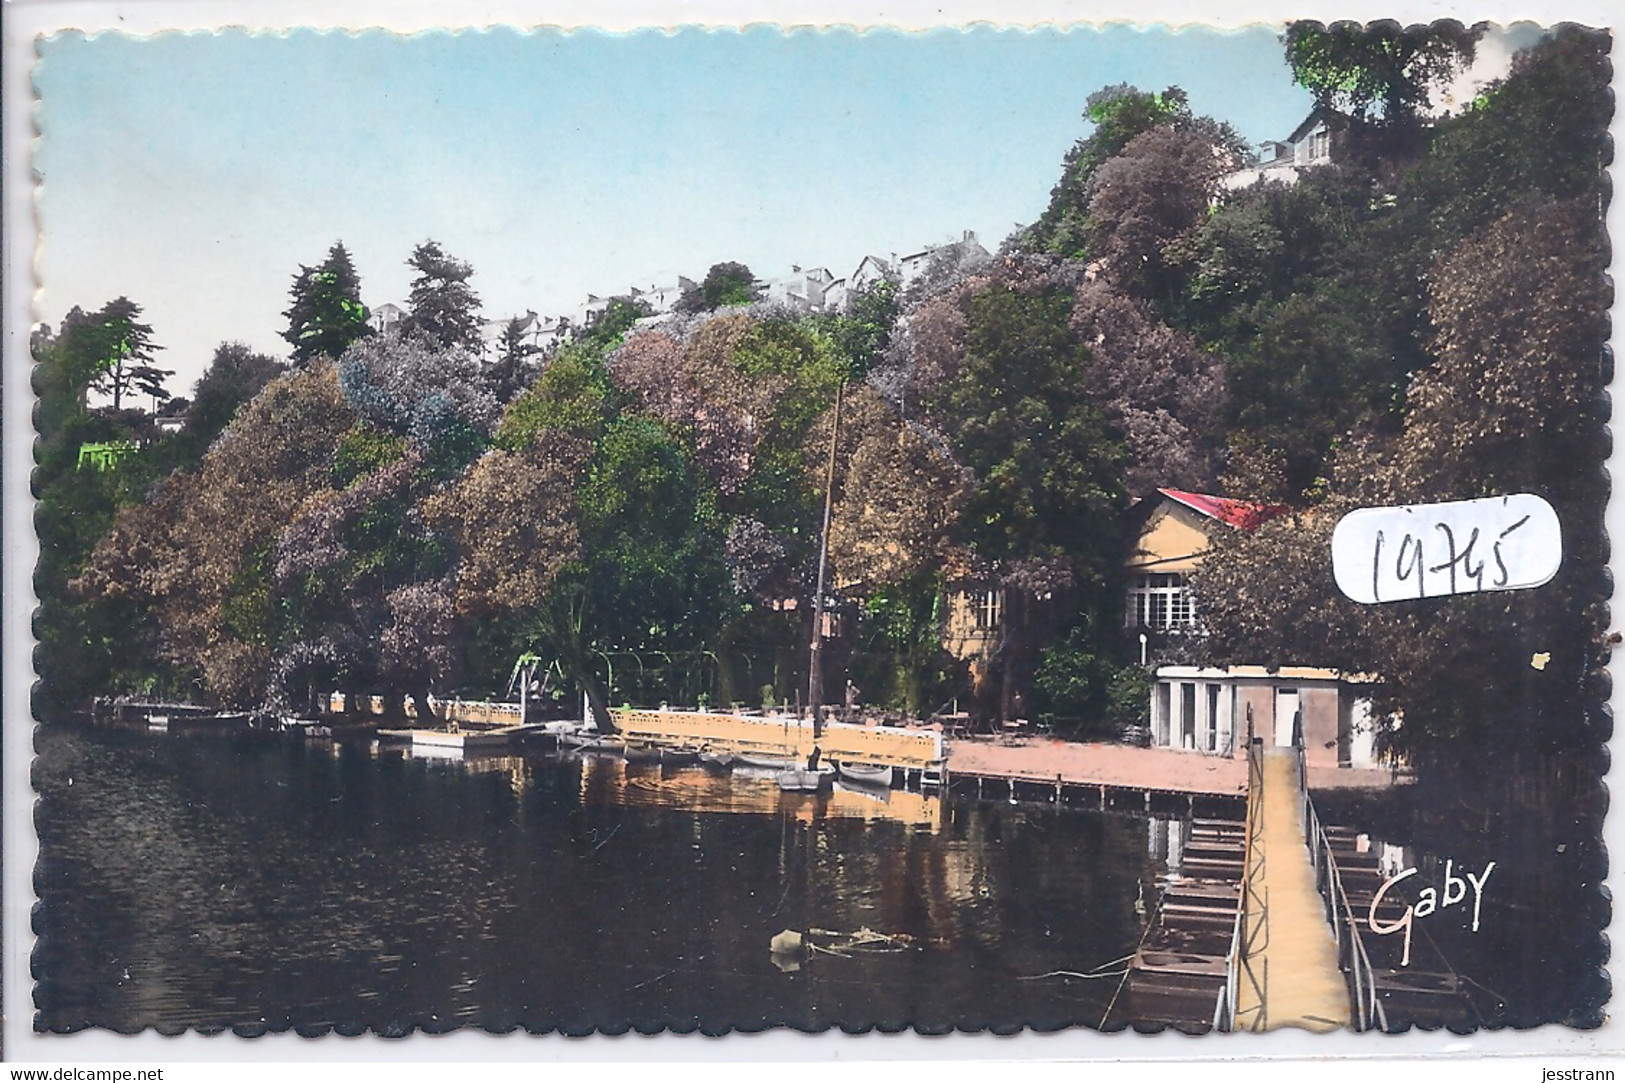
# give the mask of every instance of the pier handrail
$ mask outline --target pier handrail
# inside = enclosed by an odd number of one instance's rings
[[[1346,976],[1352,1009],[1351,1018],[1355,1029],[1362,1032],[1375,1028],[1387,1032],[1388,1026],[1385,1008],[1377,994],[1374,971],[1344,886],[1334,853],[1309,793],[1306,752],[1302,734],[1301,709],[1294,725],[1294,740],[1306,843],[1310,851],[1316,887],[1324,906],[1326,919],[1332,930],[1339,966]]]
[[[1241,977],[1245,976],[1259,1004],[1258,1014],[1248,1029],[1260,1032],[1267,1024],[1267,965],[1262,977],[1253,970],[1250,956],[1268,945],[1267,885],[1261,898],[1256,887],[1263,878],[1266,856],[1255,844],[1262,827],[1263,760],[1261,747],[1255,737],[1251,705],[1247,710],[1248,799],[1243,868],[1243,886],[1226,961],[1226,977],[1215,1004],[1213,1027],[1220,1032],[1234,1032],[1240,1014],[1239,999]],[[1249,928],[1248,915],[1255,915],[1257,919]]]

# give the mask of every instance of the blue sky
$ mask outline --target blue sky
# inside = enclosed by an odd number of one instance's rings
[[[145,307],[175,392],[186,394],[220,341],[235,339],[284,357],[281,329],[292,275],[341,238],[354,254],[368,305],[405,300],[410,273],[403,263],[415,243],[431,238],[473,265],[487,315],[568,311],[586,295],[700,275],[715,261],[739,259],[765,278],[787,273],[793,262],[849,273],[864,254],[910,251],[975,229],[990,247],[1043,210],[1066,148],[1088,131],[1081,114],[1087,94],[1107,84],[1186,88],[1194,109],[1231,122],[1250,141],[1283,136],[1308,112],[1309,96],[1291,83],[1274,30],[1149,32],[1120,26],[1108,29],[903,32],[603,32],[327,33],[55,36],[40,45],[37,169],[42,178],[39,318],[55,322],[75,303],[91,309],[122,293]]]

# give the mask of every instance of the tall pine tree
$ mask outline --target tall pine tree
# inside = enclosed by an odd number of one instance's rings
[[[281,334],[293,347],[292,360],[296,366],[303,366],[318,357],[338,358],[352,342],[369,334],[368,312],[360,299],[360,282],[349,253],[341,241],[333,245],[324,261],[316,267],[301,266],[290,292],[294,304],[282,314],[289,320],[288,329]]]
[[[484,344],[481,332],[480,299],[467,282],[475,272],[470,264],[446,254],[437,242],[430,240],[417,246],[406,263],[418,273],[412,283],[409,301],[410,313],[406,321],[407,327],[420,332],[446,347],[462,346],[477,356],[483,352]]]
[[[71,337],[74,361],[87,375],[89,388],[111,395],[113,410],[121,409],[126,394],[139,392],[161,401],[171,397],[163,385],[164,378],[173,373],[153,365],[155,351],[164,347],[152,343],[152,326],[139,322],[141,307],[122,296],[108,303]]]

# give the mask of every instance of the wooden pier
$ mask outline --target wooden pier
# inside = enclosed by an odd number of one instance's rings
[[[1130,1011],[1135,1020],[1199,1029],[1267,1031],[1290,1026],[1321,1032],[1347,1027],[1363,1031],[1470,1022],[1470,1006],[1459,979],[1435,950],[1414,970],[1400,962],[1397,945],[1371,932],[1371,903],[1383,881],[1376,857],[1354,832],[1322,827],[1308,791],[1302,746],[1268,748],[1248,738],[1246,822],[1193,821],[1189,842],[1177,862],[1171,859],[1169,879],[1127,977]],[[1390,926],[1407,905],[1398,897],[1384,896],[1375,917]]]
[[[1215,1006],[1227,984],[1230,956],[1241,901],[1246,860],[1247,826],[1240,818],[1191,820],[1189,836],[1178,863],[1163,886],[1159,904],[1142,946],[1133,959],[1127,981],[1129,1016],[1138,1022],[1177,1025],[1192,1029],[1210,1028]]]
[[[1029,739],[1016,744],[998,740],[959,739],[953,743],[948,761],[950,793],[966,797],[1034,801],[1077,807],[1189,816],[1200,815],[1237,819],[1247,792],[1245,762],[1173,750]]]

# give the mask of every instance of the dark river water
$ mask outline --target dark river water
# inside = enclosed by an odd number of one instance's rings
[[[1099,1026],[1121,984],[1115,975],[1142,935],[1140,905],[1162,868],[1148,852],[1149,820],[1122,814],[955,802],[910,793],[782,795],[771,778],[536,756],[441,762],[357,745],[336,748],[244,738],[168,739],[59,723],[38,730],[35,775],[42,856],[37,869],[36,1028],[182,1029],[439,1031],[470,1025],[501,1030],[754,1030],[770,1026],[999,1029]],[[775,964],[768,941],[783,929],[809,931],[821,949],[797,967]]]

